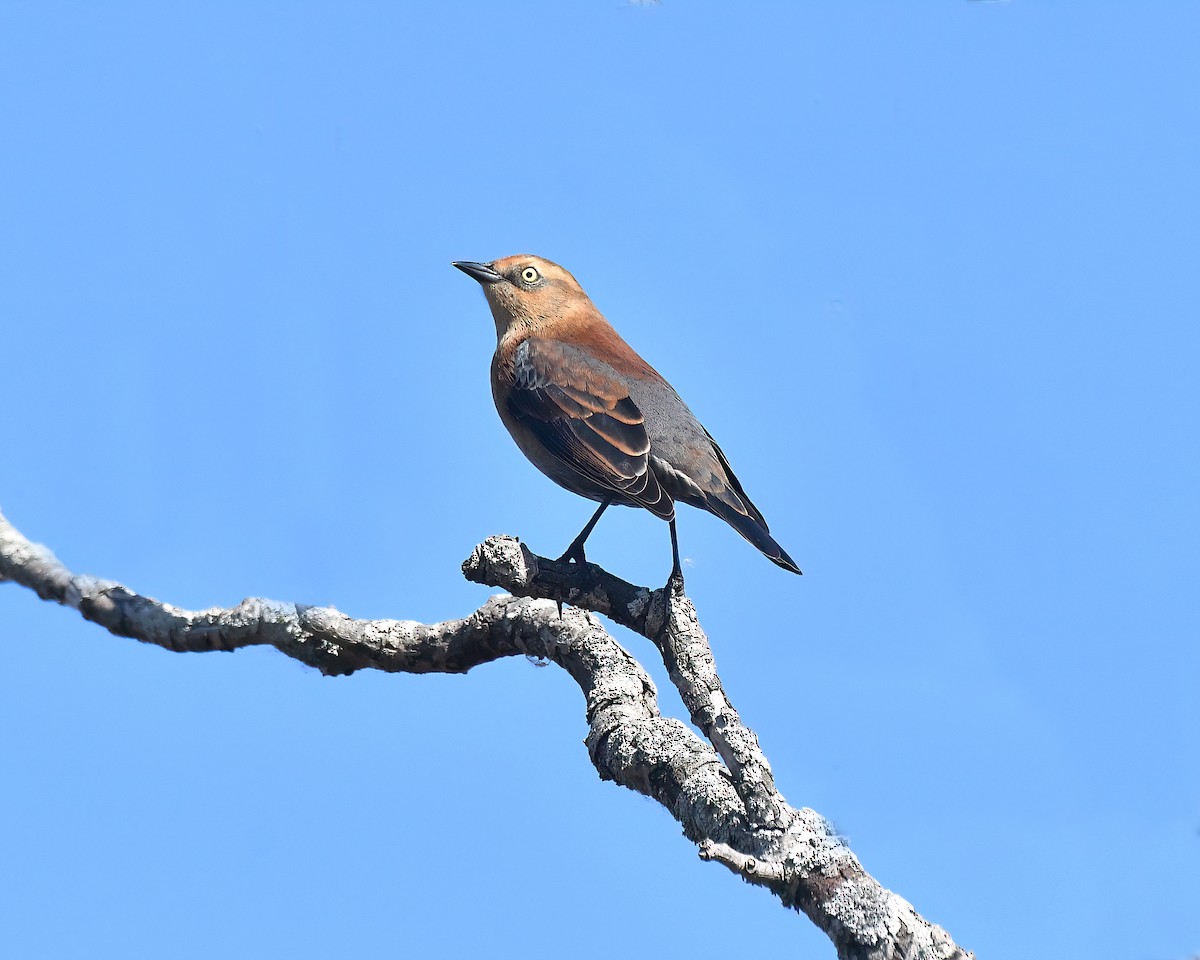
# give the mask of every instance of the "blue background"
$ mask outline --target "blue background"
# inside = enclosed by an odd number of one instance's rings
[[[786,797],[830,816],[871,872],[980,955],[1176,960],[1200,948],[1200,759],[1197,754],[1200,212],[1200,8],[1188,3],[608,3],[5,3],[0,10],[0,508],[70,565],[188,608],[235,604],[247,594],[335,606],[354,616],[435,620],[466,615],[487,597],[457,566],[490,533],[518,533],[541,553],[560,553],[593,508],[547,482],[519,455],[493,412],[486,376],[494,330],[479,291],[448,262],[536,252],[570,268],[617,327],[687,397],[806,576],[779,572],[717,519],[687,509],[679,521],[688,582],[733,700],[761,738]],[[10,585],[0,589],[0,952],[9,957],[234,957],[610,955],[609,936],[640,955],[833,954],[807,921],[697,856],[661,807],[598,779],[585,754],[581,695],[564,674],[516,659],[460,677],[320,676],[270,650],[183,657],[115,637]],[[657,586],[670,569],[666,527],[643,512],[610,511],[588,555],[629,579]],[[623,631],[617,636],[652,667],[653,648]],[[683,712],[659,667],[663,710]]]

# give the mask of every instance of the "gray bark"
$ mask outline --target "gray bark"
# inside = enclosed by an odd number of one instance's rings
[[[720,862],[749,882],[769,889],[784,905],[803,912],[829,936],[843,960],[970,958],[943,929],[924,920],[909,903],[874,880],[824,818],[811,809],[791,807],[778,792],[767,760],[724,692],[710,648],[691,603],[682,593],[634,586],[590,564],[583,567],[535,556],[514,537],[494,537],[477,547],[462,568],[468,579],[507,590],[512,595],[493,597],[467,618],[426,625],[412,621],[353,619],[334,609],[251,598],[232,608],[187,611],[132,592],[118,583],[71,573],[46,547],[28,541],[0,514],[0,579],[16,582],[117,634],[180,652],[230,651],[245,646],[268,645],[331,676],[366,668],[409,673],[460,673],[505,656],[528,655],[562,666],[585,694],[589,755],[600,776],[655,799],[677,819],[703,859]],[[643,667],[602,628],[597,612],[641,634],[655,643],[693,721],[707,742],[679,720],[660,715],[655,687]]]

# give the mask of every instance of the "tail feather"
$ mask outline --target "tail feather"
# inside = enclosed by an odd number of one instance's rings
[[[722,450],[706,429],[705,432],[725,473],[731,492],[735,495],[732,499],[741,503],[745,508],[745,514],[720,496],[727,491],[721,491],[706,496],[705,508],[726,521],[768,558],[781,567],[799,575],[803,573],[787,553],[770,534],[765,518],[745,493]]]
[[[782,547],[770,534],[765,523],[759,523],[755,517],[738,511],[731,505],[718,497],[708,496],[705,506],[708,510],[727,522],[770,560],[784,569],[799,575],[803,572]],[[756,513],[749,501],[743,498],[743,502]]]

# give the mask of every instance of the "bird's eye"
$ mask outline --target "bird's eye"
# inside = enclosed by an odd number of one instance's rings
[[[524,283],[531,285],[537,282],[541,278],[539,273],[533,266],[526,266],[521,272],[521,278]]]

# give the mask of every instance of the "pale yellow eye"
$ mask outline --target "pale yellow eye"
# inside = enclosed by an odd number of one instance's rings
[[[524,283],[531,285],[536,283],[540,278],[539,272],[531,266],[526,266],[521,272],[521,278]]]

